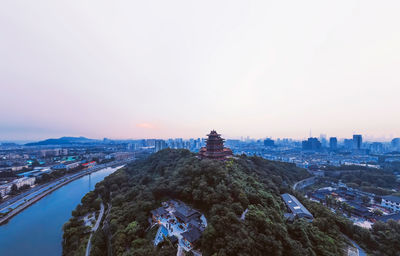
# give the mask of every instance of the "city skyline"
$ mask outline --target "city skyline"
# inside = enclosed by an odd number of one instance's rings
[[[250,3],[238,1],[205,2],[179,1],[120,2],[92,1],[82,4],[79,0],[60,3],[48,0],[39,3],[23,0],[4,3],[0,11],[0,33],[4,36],[0,43],[0,140],[34,140],[65,136],[79,136],[116,139],[135,138],[203,137],[211,128],[220,131],[229,139],[247,135],[254,138],[273,137],[302,139],[308,136],[310,127],[315,138],[321,133],[347,139],[357,133],[379,139],[400,137],[400,120],[397,113],[400,108],[400,78],[397,74],[400,67],[399,1],[388,1],[378,6],[375,1],[339,1],[324,3],[320,1],[280,3],[258,1]]]
[[[227,140],[252,141],[256,141],[270,139],[274,141],[279,140],[281,141],[288,140],[295,142],[301,142],[310,138],[315,138],[320,141],[325,139],[325,142],[329,144],[330,139],[336,139],[338,143],[344,144],[346,140],[354,140],[354,136],[361,135],[363,142],[368,143],[378,142],[383,143],[391,143],[395,139],[400,139],[399,137],[383,137],[377,138],[373,136],[366,135],[360,134],[353,134],[347,137],[328,136],[325,134],[320,134],[317,136],[306,136],[298,138],[286,137],[279,137],[265,136],[261,137],[239,136],[225,136],[224,134],[220,134]],[[112,140],[119,141],[142,140],[155,140],[166,141],[171,140],[182,139],[186,141],[191,140],[204,139],[207,137],[207,133],[203,136],[179,137],[155,137],[119,138],[106,138],[108,137],[97,138],[81,136],[70,136],[50,137],[46,137],[38,139],[25,139],[21,140],[15,139],[0,139],[0,143],[12,143],[23,144],[51,139],[59,139],[67,137],[77,138],[82,137],[95,140]]]

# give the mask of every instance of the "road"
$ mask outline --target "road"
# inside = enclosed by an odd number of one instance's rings
[[[89,256],[90,254],[91,247],[91,243],[92,233],[90,235],[86,249],[86,251],[85,256]]]
[[[184,256],[185,255],[184,251],[181,246],[180,247],[178,243],[178,245],[177,256]]]
[[[91,246],[91,242],[92,234],[97,231],[98,228],[101,222],[102,218],[104,214],[104,205],[105,204],[101,203],[101,207],[100,212],[94,227],[92,229],[92,233],[90,235],[86,249],[86,254],[84,255],[89,256],[90,254]]]
[[[22,194],[15,197],[8,201],[1,204],[0,205],[0,213],[6,213],[17,208],[21,205],[25,203],[26,201],[31,200],[37,196],[52,188],[61,184],[68,181],[73,180],[80,176],[88,174],[88,173],[94,171],[91,169],[89,169],[84,171],[77,173],[65,176],[64,176],[49,183],[42,185],[36,187]]]
[[[34,187],[34,188],[19,195],[1,204],[0,205],[0,213],[6,213],[11,210],[16,208],[22,204],[40,194],[53,187],[58,185],[63,182],[67,181],[68,179],[72,179],[82,173],[77,173],[79,174],[65,176],[53,181],[49,184],[45,184],[38,186]]]
[[[363,249],[357,244],[353,241],[354,240],[349,239],[350,241],[353,245],[353,247],[354,245],[356,249],[357,247],[358,254],[356,255],[361,256],[367,256],[367,255]]]
[[[30,190],[24,192],[16,196],[9,199],[6,199],[8,200],[1,203],[0,204],[0,211],[19,200],[24,197],[46,186],[46,184],[42,184],[44,185],[36,186]]]
[[[109,167],[113,167],[122,166],[135,159],[128,159],[121,161],[117,161],[105,164],[97,165],[83,171],[66,176],[64,176],[48,184],[43,185],[34,188],[26,192],[21,195],[1,204],[0,213],[8,213],[4,217],[0,218],[0,225],[6,222],[11,218],[23,210],[53,191],[72,181],[81,177],[105,168]]]
[[[349,241],[350,241],[353,246],[353,249],[348,248],[347,256],[367,256],[366,252],[356,243],[348,237],[347,236],[343,234],[344,237]]]
[[[101,205],[100,213],[97,220],[95,225],[92,229],[92,232],[96,232],[101,222],[102,216],[103,218],[104,210],[104,205],[102,202]]]
[[[293,189],[295,190],[302,189],[307,186],[309,186],[313,184],[314,184],[316,178],[317,177],[313,176],[297,182],[293,185]]]

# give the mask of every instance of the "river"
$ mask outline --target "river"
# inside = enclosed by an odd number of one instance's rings
[[[70,219],[72,210],[79,204],[81,199],[85,194],[94,189],[95,184],[102,180],[107,176],[115,171],[118,168],[106,168],[91,174],[78,179],[64,186],[48,195],[23,211],[14,217],[6,224],[0,227],[0,256],[54,256],[61,255],[62,251],[62,225]]]

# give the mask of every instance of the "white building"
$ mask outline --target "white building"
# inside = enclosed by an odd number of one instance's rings
[[[79,167],[80,163],[80,161],[76,161],[76,162],[65,163],[67,171],[68,170],[73,169]]]
[[[18,188],[22,187],[23,185],[27,185],[31,186],[34,185],[36,178],[34,177],[22,177],[24,178],[20,178],[13,181],[12,184],[15,184],[17,187]]]
[[[400,212],[400,197],[398,196],[394,196],[391,195],[387,196],[383,196],[382,199],[381,206],[392,210],[393,211]]]
[[[0,193],[2,197],[10,193],[11,189],[11,187],[15,184],[17,187],[18,188],[22,187],[23,185],[27,185],[31,186],[35,184],[36,177],[23,177],[18,179],[17,179],[7,184],[1,185],[0,186]]]
[[[50,167],[54,170],[64,170],[62,169],[68,170],[76,168],[80,165],[80,161],[75,161],[77,162],[69,162],[58,164],[54,166]]]
[[[25,168],[28,168],[28,165],[23,165],[21,166],[15,166],[11,167],[11,170],[14,171],[19,171]]]
[[[9,193],[11,189],[11,185],[7,184],[3,185],[0,185],[0,195],[3,197]]]

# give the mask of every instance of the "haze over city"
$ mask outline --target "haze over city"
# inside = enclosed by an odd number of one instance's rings
[[[0,255],[15,256],[79,255],[92,256],[239,256],[285,255],[400,256],[400,0],[307,0],[303,1],[239,0],[200,1],[186,0],[97,0],[41,1],[12,0],[1,2],[0,14]]]
[[[136,138],[203,137],[212,128],[223,131],[225,137],[236,138],[241,136],[306,138],[311,128],[314,137],[322,133],[341,138],[357,133],[383,140],[400,136],[399,101],[400,89],[400,30],[399,1],[385,1],[378,4],[374,1],[296,1],[280,2],[258,1],[144,1],[68,1],[62,3],[48,0],[40,1],[5,1],[0,10],[0,79],[1,83],[0,104],[0,140],[31,140],[65,136],[84,136],[94,138]]]

